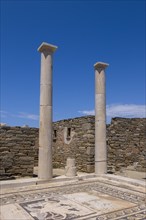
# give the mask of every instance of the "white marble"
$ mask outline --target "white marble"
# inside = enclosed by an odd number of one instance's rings
[[[73,158],[67,158],[67,164],[65,168],[65,175],[68,177],[74,177],[78,174],[77,173],[75,165],[75,159]]]
[[[2,206],[0,208],[0,219],[3,220],[34,220],[34,218],[33,218],[23,209],[17,204],[10,204]]]
[[[40,88],[40,119],[39,140],[39,149],[38,178],[48,180],[46,179],[51,179],[53,174],[52,167],[52,83],[53,55],[54,51],[58,48],[56,46],[46,43],[43,42],[38,49],[38,50],[41,54],[41,67]]]
[[[40,106],[40,122],[39,137],[40,137],[39,140],[39,147],[41,148],[45,147],[43,148],[50,146],[51,148],[52,142],[52,123],[48,123],[52,120],[52,107],[50,106]]]
[[[106,121],[106,101],[105,94],[95,94],[95,103],[97,103],[96,106],[95,111],[95,115],[99,116],[95,118],[95,121]]]
[[[52,106],[52,85],[48,84],[43,84],[45,85],[41,84],[40,87],[40,105],[45,106]]]
[[[95,79],[96,85],[95,90],[96,94],[105,94],[105,74],[104,70],[100,71],[96,69],[95,70]]]
[[[106,84],[105,73],[105,69],[108,65],[108,64],[100,62],[98,62],[94,65],[95,71],[95,173],[98,174],[103,174],[107,173],[107,155],[106,150],[107,152],[106,143]]]
[[[96,133],[95,140],[95,144],[98,142],[102,142],[106,143],[105,139],[106,141],[106,126],[105,121],[103,121],[99,120],[101,121],[96,121],[95,124],[95,129]]]
[[[105,194],[100,193],[95,191],[91,191],[89,192],[82,192],[71,194],[64,195],[64,197],[82,205],[93,211],[95,211],[99,214],[98,215],[109,212],[114,211],[118,209],[126,208],[129,207],[133,206],[133,204],[116,198],[113,199],[112,197]]]
[[[105,142],[97,142],[97,147],[95,149],[95,161],[98,163],[102,162],[100,161],[105,161],[106,164],[107,152],[105,149],[106,147]],[[98,173],[101,174],[103,173]]]

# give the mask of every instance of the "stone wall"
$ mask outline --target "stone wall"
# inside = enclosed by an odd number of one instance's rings
[[[89,116],[87,117],[83,117],[66,120],[59,121],[54,123],[53,128],[54,126],[53,147],[53,165],[58,168],[61,167],[65,167],[67,158],[70,157],[75,158],[76,162],[77,169],[81,171],[92,172],[94,171],[94,139],[95,131],[94,120],[95,120],[93,116]]]
[[[113,118],[110,125],[107,125],[107,140],[108,162],[108,172],[113,172],[121,170],[125,167],[133,166],[135,170],[144,172],[146,169],[146,119],[135,118],[131,119],[125,118]],[[90,172],[94,172],[94,137],[95,133],[94,116],[90,116],[86,117],[82,117],[68,120],[65,120],[54,123],[55,135],[53,146],[53,150],[54,152],[53,156],[54,166],[59,168],[60,167],[65,167],[67,157],[74,157],[76,160],[77,169],[81,171]],[[68,128],[71,128],[71,132],[72,138],[67,141],[66,137]]]
[[[34,155],[38,152],[34,150],[38,145],[38,129],[36,128],[11,127],[7,126],[1,126],[0,129],[0,174],[3,175],[5,174],[10,175],[15,175],[28,176],[33,174],[33,169],[35,161],[36,156]]]
[[[60,168],[65,167],[67,158],[72,157],[76,159],[76,164],[78,171],[94,172],[94,137],[95,133],[94,116],[83,117],[59,121],[53,123],[53,168]],[[107,126],[107,136],[108,158],[108,171],[117,171],[122,169],[123,167],[134,166],[135,170],[141,171],[145,171],[146,167],[146,151],[145,153],[146,145],[146,119],[138,119],[114,118],[109,126]],[[5,173],[9,175],[20,175],[25,176],[33,174],[33,167],[38,165],[38,128],[30,128],[2,126],[0,128],[0,173],[3,174]]]
[[[107,131],[107,135],[108,157],[108,168],[114,171],[115,170],[120,170],[124,167],[133,166],[134,170],[146,172],[146,118],[134,118],[130,119],[126,118],[113,118],[110,125],[108,126]]]

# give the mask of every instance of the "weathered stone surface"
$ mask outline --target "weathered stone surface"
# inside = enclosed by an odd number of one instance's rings
[[[86,123],[82,125],[82,129],[85,130],[90,130],[91,128],[91,124],[90,123]]]
[[[87,155],[94,155],[95,153],[95,148],[93,147],[87,147],[87,152],[86,150]]]
[[[13,127],[8,126],[6,127],[0,127],[0,152],[1,150],[0,165],[1,169],[0,170],[0,174],[6,173],[4,174],[19,175],[32,175],[33,173],[33,169],[35,157],[35,152],[37,152],[38,151],[34,149],[38,146],[36,140],[37,138],[38,140],[38,130],[37,128],[33,128]],[[34,147],[35,142],[36,143],[36,147],[34,148]]]
[[[93,164],[89,165],[87,163],[87,171],[85,172],[90,173],[91,173],[95,171],[94,164],[92,165]]]
[[[77,175],[76,170],[75,163],[75,159],[73,158],[67,158],[67,161],[65,169],[65,175],[68,177],[75,177]]]
[[[144,165],[143,166],[144,157],[142,157],[143,154],[145,150],[146,143],[145,136],[146,138],[145,131],[146,120],[145,118],[141,119],[137,118],[130,119],[122,118],[114,118],[111,123],[112,124],[107,127],[107,131],[108,159],[108,166],[114,166],[116,170],[120,170],[123,168],[121,167],[126,167],[130,165],[133,165],[136,161],[137,163],[136,167],[135,165],[135,170],[142,171],[143,171]]]
[[[106,83],[105,70],[108,65],[108,64],[100,62],[98,62],[94,65],[95,73],[95,174],[103,174],[107,173],[107,154],[106,135],[106,89],[105,85]]]
[[[87,159],[89,155],[86,152],[88,147],[90,147],[94,148],[94,117],[92,116],[87,116],[89,117],[84,117],[71,119],[67,120],[63,120],[53,123],[53,130],[56,130],[56,137],[54,142],[53,143],[53,165],[54,163],[56,167],[56,161],[61,161],[61,165],[59,166],[65,167],[66,165],[66,161],[68,157],[73,157],[75,158],[77,170],[83,171],[87,172]],[[70,143],[67,144],[67,141],[64,139],[68,137],[69,138],[70,138]],[[70,137],[69,136],[68,132],[69,132],[68,128],[70,128]],[[64,132],[66,132],[66,135],[64,135]],[[87,131],[89,132],[87,135]],[[59,165],[57,162],[57,166]]]
[[[76,163],[77,171],[94,172],[94,138],[88,139],[85,134],[94,134],[95,130],[94,125],[94,116],[87,116],[89,117],[73,118],[75,119],[64,120],[53,123],[53,139],[54,137],[54,130],[56,130],[56,137],[54,142],[53,140],[53,168],[65,168],[66,164],[67,157],[75,157]],[[145,151],[146,141],[145,129],[146,119],[136,119],[114,118],[111,124],[107,126],[107,136],[108,158],[108,171],[116,172],[114,170],[121,170],[123,167],[127,167],[134,164],[134,170],[145,172],[146,162],[146,155]],[[0,127],[0,173],[7,173],[15,175],[33,175],[33,166],[38,166],[38,128],[7,127]],[[75,134],[72,138],[70,143],[66,144],[64,141],[64,128],[71,128],[71,133],[74,132]],[[12,137],[15,137],[15,130],[17,133],[19,139],[21,136],[21,140],[17,144]],[[84,125],[90,124],[90,130],[83,130]],[[136,138],[137,139],[133,138],[135,133],[139,133]],[[11,139],[7,140],[11,135]],[[122,142],[124,138],[125,142]]]
[[[39,140],[39,153],[38,174],[38,178],[41,179],[51,179],[53,175],[52,158],[52,74],[53,66],[52,68],[53,62],[53,53],[57,48],[58,47],[43,42],[39,48],[38,49],[38,50],[41,54],[41,66],[40,87],[40,119]]]

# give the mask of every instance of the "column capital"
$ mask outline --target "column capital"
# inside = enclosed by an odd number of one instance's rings
[[[58,47],[54,45],[46,43],[47,42],[44,42],[39,46],[38,51],[42,53],[43,52],[51,52],[51,53],[55,52]]]
[[[101,62],[98,62],[94,64],[94,69],[100,72],[101,71],[105,69],[107,69],[105,68],[109,66],[109,64]]]

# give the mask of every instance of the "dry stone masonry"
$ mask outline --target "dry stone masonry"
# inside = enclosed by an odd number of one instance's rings
[[[68,157],[75,158],[77,171],[94,172],[94,159],[95,151],[94,153],[95,139],[95,120],[94,116],[83,117],[59,121],[53,123],[53,168],[65,168],[67,159]],[[120,170],[129,166],[133,166],[135,170],[146,172],[146,118],[135,118],[131,119],[123,118],[113,118],[111,124],[107,126],[107,148],[108,152],[107,156],[108,160],[108,171],[114,172]],[[38,165],[38,142],[39,130],[38,128],[20,127],[0,126],[0,175],[11,175],[32,176],[33,172],[33,167]]]
[[[113,118],[110,125],[109,125],[107,129],[107,133],[108,157],[108,163],[109,169],[113,170],[112,169],[117,171],[122,169],[122,167],[134,166],[133,167],[134,169],[138,171],[146,172],[146,118],[135,118],[131,119],[125,118]]]
[[[32,176],[33,170],[33,168],[36,163],[35,159],[38,156],[34,154],[36,153],[35,149],[38,145],[38,129],[36,128],[29,128],[17,127],[1,126],[0,129],[0,172],[1,176],[5,174],[10,175],[11,175]]]
[[[88,172],[93,172],[94,170],[94,150],[95,142],[94,144],[95,139],[94,138],[95,134],[94,117],[90,116],[89,117],[73,118],[75,119],[65,120],[59,121],[54,123],[53,127],[54,127],[53,148],[53,163],[56,168],[63,167],[65,167],[67,158],[70,157],[75,158],[77,170]]]

